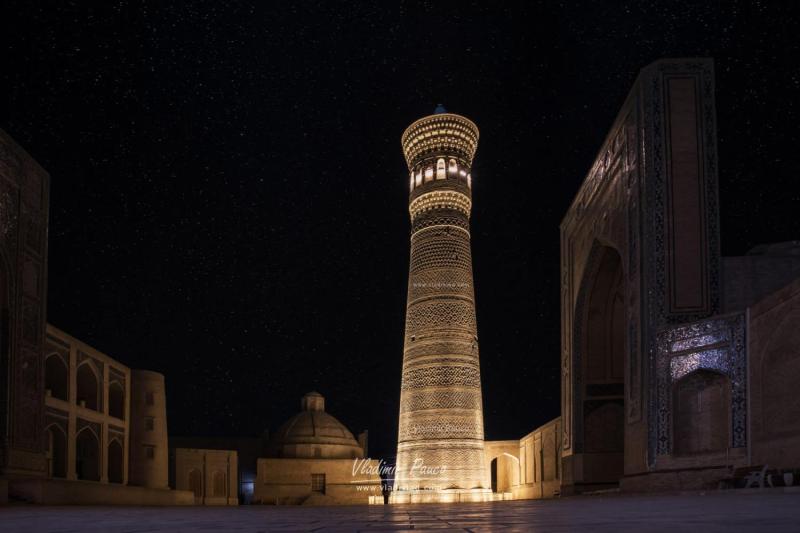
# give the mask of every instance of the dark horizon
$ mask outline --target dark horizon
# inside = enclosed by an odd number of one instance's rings
[[[792,32],[798,17],[794,6],[686,6],[677,14],[673,4],[608,6],[598,2],[575,8],[533,4],[482,7],[471,3],[393,6],[304,4],[281,10],[213,4],[184,10],[172,6],[80,8],[60,5],[50,10],[20,3],[10,27],[9,62],[2,76],[7,92],[0,125],[51,174],[48,322],[131,367],[165,373],[170,435],[254,435],[274,429],[299,409],[300,395],[314,389],[326,396],[327,409],[355,433],[369,428],[372,457],[393,455],[395,448],[408,261],[407,171],[398,139],[405,128],[439,104],[474,121],[482,131],[473,171],[472,246],[487,440],[517,438],[559,415],[560,340],[558,227],[640,69],[661,57],[711,57],[715,59],[722,255],[741,255],[757,244],[800,239],[797,133],[800,41]]]

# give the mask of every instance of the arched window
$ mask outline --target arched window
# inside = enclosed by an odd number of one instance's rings
[[[189,473],[188,478],[188,482],[189,488],[194,494],[196,500],[202,498],[203,494],[203,486],[202,473],[196,469],[192,469]]]
[[[415,181],[416,185],[417,186],[423,185],[422,184],[423,181],[422,170],[419,170],[416,175]]]
[[[50,477],[61,478],[66,478],[67,462],[67,451],[66,436],[63,429],[56,424],[52,424],[47,429],[48,448],[47,452],[48,464],[48,473]]]
[[[467,183],[469,188],[471,188],[471,173],[469,174],[467,174]]]
[[[54,353],[47,356],[45,366],[45,387],[49,390],[52,397],[67,401],[68,399],[68,372],[67,365],[59,354]]]
[[[123,447],[117,439],[110,440],[108,447],[108,480],[112,483],[123,483],[124,470],[123,469]]]
[[[212,478],[213,496],[216,497],[227,497],[225,474],[219,471],[215,471]]]
[[[433,179],[433,170],[431,167],[427,167],[425,171],[425,182],[432,181]]]
[[[410,173],[410,191],[413,191],[414,187],[414,174],[413,169]]]
[[[495,458],[491,460],[490,467],[491,489],[493,493],[498,492],[498,460],[499,459]]]
[[[445,162],[444,158],[440,158],[437,160],[436,171],[436,179],[445,179],[446,177]]]
[[[125,396],[123,387],[119,382],[115,381],[109,385],[109,415],[120,419],[124,419],[125,403]]]
[[[84,363],[78,367],[77,374],[77,400],[78,404],[94,410],[98,410],[99,398],[99,381],[93,367],[90,363]]]
[[[448,172],[454,174],[456,173],[458,169],[456,160],[451,158],[449,161]]]
[[[78,479],[83,480],[100,481],[100,463],[99,442],[98,438],[92,430],[88,428],[84,428],[78,434],[76,441],[76,471]]]

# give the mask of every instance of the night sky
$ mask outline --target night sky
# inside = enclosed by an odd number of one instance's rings
[[[637,2],[516,3],[261,2],[255,7],[222,0],[190,6],[181,2],[100,2],[95,9],[82,2],[13,2],[4,9],[6,48],[2,65],[2,126],[51,174],[48,321],[133,368],[153,369],[165,373],[171,435],[255,435],[277,426],[299,409],[299,396],[314,388],[326,396],[328,410],[356,432],[369,427],[373,458],[395,453],[408,261],[407,171],[398,140],[405,127],[440,104],[477,122],[482,134],[473,172],[472,237],[487,439],[518,438],[559,414],[559,224],[640,68],[661,57],[712,56],[716,62],[723,255],[740,255],[758,243],[800,239],[800,44],[798,11],[788,3],[700,2],[696,4]]]

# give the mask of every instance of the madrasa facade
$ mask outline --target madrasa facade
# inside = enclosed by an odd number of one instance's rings
[[[741,257],[720,257],[719,183],[726,178],[718,175],[714,68],[711,59],[667,59],[642,69],[604,142],[595,161],[561,223],[561,332],[562,404],[558,445],[562,460],[561,493],[573,493],[616,486],[629,491],[714,488],[736,469],[765,464],[775,473],[800,468],[800,400],[793,394],[800,372],[800,241],[760,246]]]

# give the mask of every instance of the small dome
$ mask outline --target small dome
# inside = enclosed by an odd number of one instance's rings
[[[324,397],[315,391],[302,396],[301,403],[302,410],[287,421],[272,435],[267,446],[268,457],[289,458],[321,458],[325,459],[358,458],[363,457],[363,450],[349,430],[334,417],[324,411]]]

